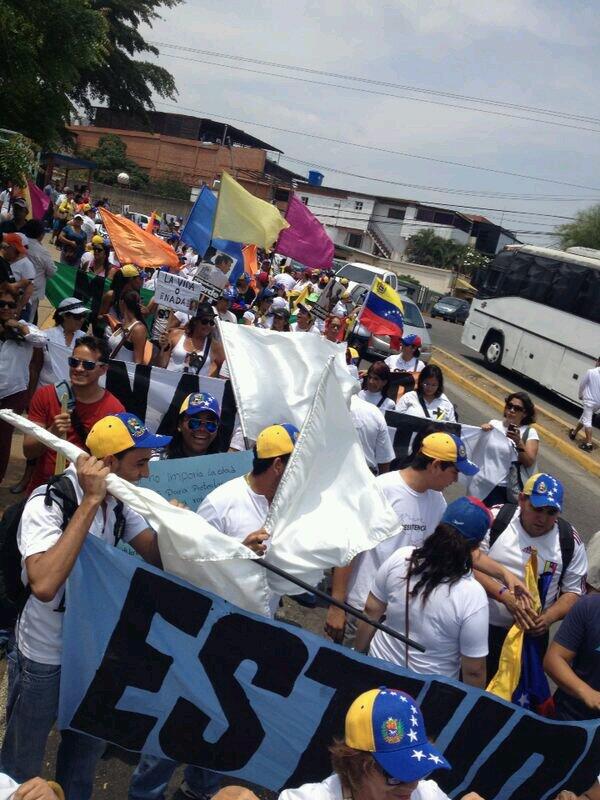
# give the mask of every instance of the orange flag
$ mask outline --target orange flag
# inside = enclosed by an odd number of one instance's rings
[[[102,207],[100,213],[114,250],[121,264],[132,263],[140,267],[156,267],[165,266],[180,267],[179,258],[172,247],[161,239],[140,228],[135,222],[115,214]]]
[[[242,252],[244,260],[244,269],[251,277],[250,285],[255,286],[255,276],[258,271],[257,249],[257,245],[247,245],[242,248]]]

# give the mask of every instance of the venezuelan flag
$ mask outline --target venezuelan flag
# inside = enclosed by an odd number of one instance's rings
[[[398,337],[402,336],[403,330],[403,305],[398,293],[377,276],[373,282],[360,316],[360,323],[373,334],[388,335]]]
[[[504,699],[545,716],[554,716],[554,703],[543,667],[543,637],[531,637],[514,624],[509,631],[503,646],[497,672],[488,685],[486,690]],[[534,607],[538,614],[542,607],[551,577],[544,573],[537,578],[537,554],[535,550],[531,554],[525,570],[525,582],[533,600]]]

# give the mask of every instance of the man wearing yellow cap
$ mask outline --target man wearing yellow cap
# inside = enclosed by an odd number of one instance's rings
[[[93,426],[85,442],[91,456],[83,455],[65,471],[60,486],[39,487],[24,506],[16,541],[24,563],[23,580],[31,591],[17,625],[17,648],[9,654],[10,688],[7,706],[7,726],[0,756],[0,769],[19,782],[40,774],[48,735],[57,718],[62,649],[62,629],[65,600],[64,586],[87,536],[96,536],[115,546],[120,539],[128,543],[148,562],[161,566],[155,534],[140,515],[107,494],[106,477],[111,472],[131,482],[148,476],[148,465],[153,449],[166,446],[172,437],[153,435],[134,414],[124,412],[104,417]],[[87,800],[91,797],[96,763],[104,748],[104,743],[80,733],[62,730],[57,759],[57,779],[69,800]]]

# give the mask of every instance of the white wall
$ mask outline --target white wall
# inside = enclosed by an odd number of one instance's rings
[[[407,206],[376,201],[374,205],[373,216],[373,222],[380,233],[384,236],[386,241],[392,248],[392,258],[398,258],[403,254],[407,244],[407,238],[403,231],[405,220],[389,218],[388,215],[390,208],[399,209],[405,209],[405,218],[413,218],[416,211],[416,207]]]
[[[350,229],[357,232],[366,232],[370,217],[373,211],[374,199],[354,196],[350,194],[345,197],[336,197],[310,192],[310,187],[305,186],[298,188],[297,193],[300,198],[308,197],[307,206],[316,217],[329,229],[330,227]],[[362,209],[356,209],[356,203],[362,204]],[[341,243],[346,243],[345,239]]]

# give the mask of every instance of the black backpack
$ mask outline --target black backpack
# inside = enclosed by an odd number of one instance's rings
[[[21,577],[22,568],[20,552],[17,545],[17,534],[24,508],[30,498],[25,498],[6,509],[0,521],[0,628],[8,629],[13,627],[31,592],[30,587],[23,584]],[[72,481],[64,473],[49,479],[45,489],[44,503],[49,508],[53,502],[58,501],[63,513],[61,528],[64,532],[79,504]],[[114,531],[115,547],[123,536],[125,522],[122,502],[118,501],[114,510],[116,522]],[[39,496],[41,492],[35,492],[30,496]]]
[[[562,566],[559,578],[559,587],[562,580],[562,576],[569,566],[574,554],[575,544],[574,533],[572,525],[560,516],[557,521],[558,525],[559,541],[561,553]],[[517,504],[509,503],[505,503],[500,509],[490,529],[489,546],[490,549],[504,530],[505,530],[512,519],[517,509]]]

